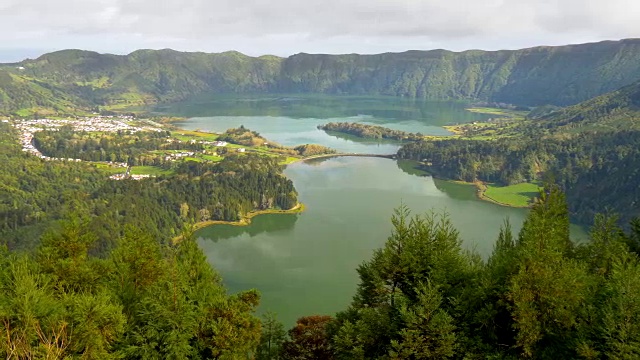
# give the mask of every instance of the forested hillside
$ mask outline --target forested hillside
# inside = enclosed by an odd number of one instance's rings
[[[21,151],[15,131],[8,124],[0,123],[0,187],[0,235],[10,248],[32,248],[39,235],[58,220],[74,216],[85,216],[97,238],[93,252],[102,253],[113,247],[114,235],[121,235],[125,225],[131,225],[165,242],[179,234],[185,222],[195,222],[207,220],[238,220],[250,211],[275,208],[288,210],[297,204],[297,194],[291,181],[282,175],[282,168],[277,159],[257,155],[229,156],[219,163],[203,163],[191,162],[174,164],[174,174],[136,181],[130,180],[115,181],[108,178],[108,174],[85,162],[47,161]],[[58,147],[50,149],[61,154],[74,148],[68,139],[60,139]],[[125,152],[133,149],[115,149],[108,157],[126,156],[129,161],[137,161]],[[103,152],[85,152],[89,160]],[[112,145],[117,148],[118,142],[112,139]],[[54,133],[65,137],[64,131]],[[141,147],[145,141],[138,141]]]
[[[508,221],[502,229],[491,256],[486,261],[462,248],[460,235],[445,215],[428,214],[412,217],[407,208],[399,208],[392,218],[393,230],[385,245],[358,268],[360,281],[350,306],[333,317],[312,315],[301,317],[287,335],[272,314],[267,314],[262,322],[253,314],[261,296],[254,289],[229,296],[217,275],[188,231],[179,243],[162,245],[158,238],[130,225],[110,236],[115,246],[100,257],[92,255],[98,237],[86,217],[79,213],[47,230],[32,253],[0,251],[0,328],[4,335],[0,345],[0,354],[8,358],[139,358],[242,359],[412,359],[416,358],[459,359],[558,359],[637,358],[640,354],[640,311],[637,306],[640,289],[640,222],[635,221],[626,233],[616,226],[614,217],[596,216],[589,243],[575,244],[570,239],[568,214],[563,193],[551,184],[540,193],[519,234],[513,234]]]
[[[541,47],[512,51],[481,51],[475,50],[456,53],[444,50],[422,51],[410,51],[398,54],[360,55],[345,55],[339,56],[304,54],[294,55],[284,61],[280,88],[284,91],[347,94],[378,94],[431,99],[475,99],[524,105],[542,105],[546,104],[565,105],[576,103],[606,92],[615,90],[640,78],[640,71],[636,65],[640,57],[640,40],[625,40],[618,42],[613,42],[555,47]]]
[[[538,126],[554,132],[574,132],[640,129],[640,81],[615,91],[595,98],[582,103],[559,110],[536,120]]]
[[[34,60],[26,60],[20,63],[0,65],[0,102],[0,111],[6,114],[20,111],[25,116],[37,111],[73,112],[67,103],[57,101],[64,99],[85,110],[100,106],[112,108],[183,100],[199,94],[239,93],[262,93],[267,92],[389,95],[425,99],[466,99],[529,105],[570,105],[622,87],[640,79],[640,40],[631,39],[622,41],[554,47],[541,47],[511,51],[467,51],[457,53],[443,50],[419,51],[373,55],[324,55],[298,54],[285,59],[272,56],[251,57],[235,52],[217,54],[185,53],[169,50],[140,50],[125,56],[110,55],[78,50],[66,50],[44,55]],[[47,101],[39,94],[43,91],[54,93],[57,100]]]
[[[418,160],[424,170],[440,177],[471,182],[481,181],[505,185],[548,180],[559,184],[566,193],[573,221],[590,224],[597,212],[610,211],[618,214],[624,223],[640,214],[640,81],[618,90],[608,93],[587,101],[540,116],[533,110],[529,119],[514,121],[503,127],[496,125],[501,131],[493,132],[491,136],[484,136],[482,128],[456,138],[428,140],[406,144],[398,152],[398,158]]]
[[[20,116],[29,115],[39,111],[43,115],[59,113],[72,114],[80,108],[89,106],[89,102],[71,94],[64,89],[52,83],[22,76],[18,74],[0,69],[0,114],[14,114]]]
[[[584,133],[567,138],[526,136],[493,140],[465,140],[457,139],[411,143],[404,146],[398,153],[399,158],[420,160],[424,169],[439,177],[473,182],[477,180],[507,185],[548,179],[560,184],[566,193],[573,220],[589,224],[596,213],[607,209],[618,214],[625,223],[633,217],[640,215],[640,131],[624,131],[603,133]]]

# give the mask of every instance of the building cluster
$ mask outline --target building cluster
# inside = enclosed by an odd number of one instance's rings
[[[70,120],[46,119],[24,120],[14,120],[13,125],[20,133],[20,140],[23,151],[34,155],[46,160],[56,160],[81,161],[78,159],[67,159],[53,158],[45,156],[33,145],[33,133],[44,130],[56,130],[64,126],[71,126],[74,131],[99,132],[109,132],[126,131],[130,132],[149,131],[164,131],[160,128],[151,126],[133,126],[126,123],[126,121],[130,121],[134,118],[127,116],[98,116],[94,117],[86,117]]]
[[[113,180],[125,180],[123,179],[139,180],[149,178],[152,176],[148,174],[132,175],[131,176],[128,172],[126,173],[111,175],[109,178]]]
[[[165,161],[176,160],[186,157],[195,155],[195,152],[181,152],[179,153],[173,153],[169,154],[165,157]]]
[[[228,143],[224,141],[200,141],[193,139],[192,139],[188,142],[191,144],[197,144],[195,143],[206,145],[210,145],[218,147],[224,147],[228,145]]]

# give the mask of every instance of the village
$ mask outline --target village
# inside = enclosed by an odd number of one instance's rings
[[[138,122],[150,124],[147,126],[135,126],[128,123],[135,119],[130,116],[96,116],[94,117],[84,117],[72,120],[66,119],[51,119],[15,120],[11,123],[20,133],[19,138],[23,151],[47,161],[58,161],[81,162],[81,159],[65,158],[56,158],[47,156],[41,153],[33,144],[33,137],[35,132],[46,130],[55,130],[65,126],[70,126],[75,131],[98,132],[113,132],[124,131],[133,133],[141,131],[164,131],[161,127],[161,125],[149,120],[143,120]],[[137,180],[149,177],[148,175],[130,175],[127,163],[109,162],[105,162],[110,166],[123,168],[127,169],[126,173],[113,175],[109,178],[116,180],[127,178]],[[2,120],[7,124],[10,120]]]
[[[1,120],[6,123],[11,123],[19,132],[19,140],[23,151],[46,161],[56,161],[81,162],[81,159],[51,157],[44,154],[34,145],[34,133],[45,130],[57,130],[65,126],[71,127],[73,131],[82,132],[108,132],[113,133],[121,131],[131,133],[146,131],[153,131],[158,132],[167,130],[162,125],[147,119],[136,119],[130,116],[95,116],[72,119],[53,119],[13,120]],[[108,177],[113,180],[120,180],[127,179],[136,180],[145,179],[155,175],[149,174],[133,174],[131,167],[125,162],[106,161],[93,163],[102,163],[112,169],[122,168],[122,171]],[[200,152],[192,151],[167,151],[164,157],[164,161],[179,161],[187,159],[192,159],[197,156],[206,156],[210,158],[219,156],[217,151],[205,151]],[[212,147],[223,148],[230,144],[225,141],[215,141],[191,138],[188,140],[169,137],[166,142],[173,143],[180,143],[199,144]],[[243,153],[247,150],[242,147],[234,147],[235,152]],[[179,134],[181,137],[185,136],[184,132]]]

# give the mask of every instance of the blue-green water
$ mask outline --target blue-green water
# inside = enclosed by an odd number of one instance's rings
[[[305,97],[279,96],[274,97],[254,97],[224,98],[205,103],[191,103],[179,104],[164,110],[183,115],[193,115],[187,122],[176,124],[190,130],[198,129],[219,132],[242,125],[259,133],[267,139],[286,146],[293,146],[303,144],[321,144],[335,149],[341,152],[351,152],[385,154],[395,153],[400,145],[396,142],[366,140],[334,133],[330,134],[316,128],[320,125],[330,122],[356,122],[381,126],[404,131],[436,135],[446,135],[450,133],[441,127],[447,124],[477,121],[488,117],[466,111],[464,103],[454,102],[424,102],[382,97],[373,98],[363,97],[331,97],[323,96]]]
[[[501,225],[509,217],[515,232],[519,230],[527,210],[503,207],[477,200],[474,187],[434,180],[414,168],[415,164],[378,158],[353,158],[341,157],[291,164],[284,172],[293,182],[307,211],[297,215],[264,215],[254,218],[250,226],[242,227],[222,225],[201,229],[198,233],[200,245],[231,291],[258,288],[263,296],[260,311],[273,310],[288,327],[297,317],[313,314],[332,314],[347,307],[358,284],[356,267],[372,256],[373,251],[383,245],[391,230],[390,216],[401,203],[408,206],[416,213],[434,212],[447,213],[463,240],[463,246],[484,256],[490,254]],[[345,152],[380,153],[394,153],[399,145],[393,142],[379,143],[332,135],[316,129],[317,124],[332,121],[356,121],[427,134],[443,134],[442,124],[475,121],[483,117],[464,110],[464,104],[440,102],[413,102],[400,99],[376,98],[336,98],[322,97],[300,98],[270,97],[262,98],[219,99],[209,103],[183,104],[168,110],[179,114],[198,115],[181,125],[186,128],[220,131],[241,125],[257,131],[267,138],[285,145],[317,143]]]

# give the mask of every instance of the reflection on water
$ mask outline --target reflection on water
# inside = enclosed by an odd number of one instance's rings
[[[164,105],[159,110],[191,118],[177,125],[190,130],[198,129],[219,132],[242,125],[258,132],[267,139],[286,146],[292,146],[304,144],[319,144],[333,148],[341,152],[350,152],[384,154],[395,154],[401,143],[392,141],[363,139],[343,134],[333,133],[328,134],[316,127],[329,122],[356,122],[382,126],[397,130],[434,135],[450,135],[442,126],[447,124],[480,121],[489,116],[465,111],[465,104],[460,102],[432,101],[425,101],[383,97],[292,96],[243,96],[239,95],[205,98],[187,103]]]
[[[489,116],[463,111],[467,104],[463,102],[445,101],[428,101],[395,97],[306,95],[206,95],[196,99],[192,99],[186,102],[158,106],[153,110],[161,112],[171,113],[187,117],[227,116],[240,117],[287,117],[296,119],[313,118],[320,119],[353,118],[379,125],[386,124],[389,119],[420,122],[426,120],[436,127],[452,123],[472,122],[487,119]]]
[[[357,285],[357,266],[372,256],[373,251],[383,245],[392,230],[390,217],[396,207],[403,203],[416,214],[432,211],[449,213],[453,223],[460,231],[466,249],[475,249],[484,256],[489,254],[505,217],[510,217],[517,232],[527,210],[506,208],[473,199],[463,199],[455,195],[456,190],[442,191],[433,179],[411,171],[410,163],[404,163],[400,168],[396,161],[379,158],[349,157],[336,157],[296,163],[287,167],[285,173],[294,183],[306,208],[304,213],[297,215],[262,215],[254,218],[252,224],[246,227],[216,226],[198,231],[199,243],[211,263],[221,274],[227,286],[232,292],[254,288],[259,289],[263,296],[260,311],[272,310],[289,326],[299,316],[313,314],[331,314],[347,306]]]
[[[410,175],[421,176],[430,176],[427,172],[420,168],[419,162],[416,161],[400,159],[396,163],[399,169],[405,173]]]
[[[259,215],[253,218],[250,226],[222,225],[211,226],[198,231],[198,236],[214,242],[221,240],[247,235],[250,237],[254,237],[266,232],[273,233],[279,233],[285,235],[293,229],[298,218],[298,214],[277,214],[277,216],[271,216]]]
[[[407,142],[405,142],[389,139],[372,139],[362,138],[354,135],[333,131],[329,131],[323,130],[327,135],[335,137],[343,140],[350,141],[362,144],[374,146],[379,145],[392,145],[398,147]]]
[[[306,209],[305,213],[293,215],[270,214],[254,217],[251,225],[244,227],[218,225],[198,231],[199,243],[211,263],[221,274],[231,292],[258,288],[262,295],[260,311],[275,311],[286,326],[291,326],[299,316],[314,314],[332,314],[346,307],[354,294],[358,279],[356,269],[362,262],[371,258],[374,250],[383,246],[392,229],[389,217],[400,204],[405,204],[416,214],[432,211],[449,214],[453,224],[459,231],[465,248],[474,250],[485,257],[489,255],[505,218],[510,218],[514,231],[518,232],[528,210],[502,207],[475,199],[474,187],[435,180],[417,167],[416,163],[378,158],[352,157],[333,157],[294,163],[285,169],[285,175],[292,180]],[[398,143],[374,142],[342,136],[333,136],[317,129],[317,125],[331,121],[356,121],[380,125],[400,130],[430,134],[447,134],[440,126],[449,123],[481,120],[485,116],[466,112],[462,103],[423,102],[394,98],[348,98],[281,96],[245,97],[223,97],[176,105],[169,110],[187,116],[210,116],[190,119],[181,126],[188,128],[222,131],[242,124],[271,140],[286,145],[315,143],[331,147],[341,152],[391,154],[397,151]]]

